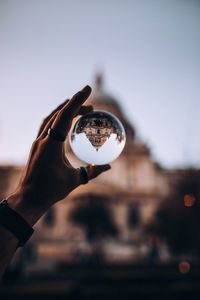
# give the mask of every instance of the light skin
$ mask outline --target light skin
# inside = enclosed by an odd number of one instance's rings
[[[64,143],[55,140],[47,134],[50,127],[62,136],[66,136],[69,132],[73,118],[80,114],[85,114],[92,111],[92,106],[85,106],[83,105],[91,93],[91,88],[88,86],[74,95],[71,99],[66,101],[53,111],[43,122],[39,130],[38,135],[31,148],[28,161],[26,165],[18,186],[15,192],[6,198],[10,207],[20,214],[32,227],[48,209],[55,203],[68,196],[67,195],[81,184],[80,171],[72,166],[68,160],[65,151]],[[18,241],[12,233],[0,226],[0,277],[1,277],[14,254],[18,246]],[[92,165],[87,166],[89,181],[102,173],[110,169],[109,165],[98,166]]]

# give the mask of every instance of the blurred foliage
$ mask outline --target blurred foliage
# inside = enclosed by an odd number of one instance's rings
[[[181,174],[173,183],[174,188],[170,196],[164,199],[160,205],[156,214],[156,217],[154,222],[148,226],[148,232],[155,234],[166,241],[170,250],[174,254],[195,255],[200,256],[200,184],[200,171],[189,169]]]

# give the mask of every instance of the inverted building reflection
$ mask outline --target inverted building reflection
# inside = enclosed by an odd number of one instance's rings
[[[107,113],[104,113],[100,111],[96,111],[94,112],[89,114],[81,118],[77,123],[74,129],[74,133],[77,134],[85,133],[86,136],[89,141],[96,150],[97,151],[101,148],[110,137],[112,135],[114,135],[116,140],[120,143],[125,139],[125,134],[124,136],[123,130],[117,120]],[[72,140],[74,136],[74,134],[73,133],[72,136]]]

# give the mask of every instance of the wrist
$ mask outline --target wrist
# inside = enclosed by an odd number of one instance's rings
[[[36,203],[33,203],[32,195],[31,194],[29,198],[29,194],[27,191],[23,190],[19,190],[14,193],[6,198],[10,207],[23,217],[27,223],[31,226],[33,226],[45,212],[48,208],[46,208],[41,205],[36,205]]]

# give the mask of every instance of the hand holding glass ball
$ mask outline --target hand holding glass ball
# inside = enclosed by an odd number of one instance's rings
[[[126,136],[124,128],[119,119],[112,114],[107,112],[98,110],[83,116],[77,119],[74,124],[71,130],[70,135],[70,144],[73,151],[76,156],[81,160],[89,164],[102,165],[107,164],[115,160],[121,153],[125,145],[126,140]]]

